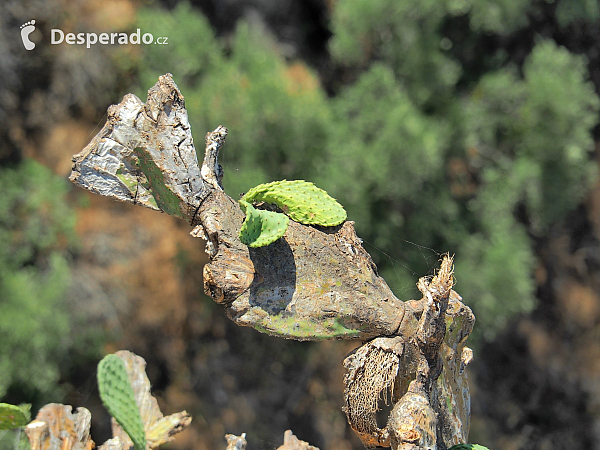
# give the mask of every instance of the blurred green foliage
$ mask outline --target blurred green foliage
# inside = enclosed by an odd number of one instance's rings
[[[460,89],[457,76],[465,71],[444,52],[445,38],[438,30],[444,14],[430,14],[431,2],[357,2],[370,10],[368,14],[349,2],[341,2],[334,12],[333,27],[337,31],[331,42],[332,53],[341,61],[370,62],[360,79],[332,101],[338,105],[349,104],[337,122],[347,128],[339,133],[340,139],[329,150],[337,154],[335,179],[342,179],[348,163],[353,167],[339,194],[351,217],[355,217],[360,234],[402,264],[383,256],[378,259],[384,275],[397,290],[417,273],[424,273],[422,249],[402,244],[403,237],[424,246],[456,253],[457,288],[479,318],[475,334],[493,337],[511,315],[530,310],[534,305],[533,270],[535,266],[531,235],[540,235],[574,208],[595,180],[596,165],[588,158],[593,146],[590,130],[597,121],[598,99],[587,77],[586,60],[549,41],[539,40],[526,59],[521,72],[511,65],[486,74],[472,87]],[[512,32],[527,2],[506,1],[468,15],[472,30]],[[387,77],[380,75],[378,92],[368,82],[387,70]],[[413,107],[405,117],[395,117],[397,109]],[[515,216],[519,207],[525,209],[525,224]],[[419,42],[404,36],[411,27]],[[356,198],[344,198],[347,191],[360,192]],[[399,98],[395,92],[406,90],[405,98]],[[369,160],[376,169],[369,171]]]
[[[588,78],[587,61],[548,39],[538,38],[521,66],[514,64],[499,51],[485,56],[492,63],[485,73],[474,72],[449,50],[455,45],[442,31],[456,17],[468,24],[471,42],[492,33],[507,35],[528,25],[540,5],[531,1],[409,0],[336,2],[332,10],[330,50],[335,63],[351,75],[335,95],[328,97],[315,74],[303,62],[285,60],[275,41],[258,25],[242,21],[229,39],[217,39],[206,18],[183,2],[170,12],[150,8],[139,11],[138,25],[169,37],[169,46],[144,46],[132,64],[138,68],[141,95],[163,73],[172,72],[184,95],[199,152],[203,150],[201,135],[222,123],[231,130],[221,159],[225,169],[224,187],[234,198],[255,184],[286,178],[312,180],[342,202],[385,278],[401,299],[416,296],[415,278],[435,268],[440,252],[456,253],[457,290],[474,309],[479,322],[475,332],[492,338],[511,315],[534,308],[534,237],[540,237],[576,207],[596,178],[596,166],[588,157],[593,145],[590,129],[596,124],[599,101]],[[555,15],[562,26],[599,16],[595,2],[561,1]]]
[[[366,70],[376,61],[383,63],[393,71],[396,83],[404,88],[411,99],[418,105],[430,103],[439,104],[448,98],[461,73],[461,66],[443,50],[438,31],[447,12],[442,0],[428,0],[420,2],[387,0],[377,1],[360,0],[353,2],[338,2],[333,12],[331,27],[334,35],[330,42],[331,55],[342,65],[356,65]]]
[[[556,12],[557,20],[562,27],[566,27],[575,22],[592,23],[600,17],[600,3],[595,0],[561,0],[557,5]],[[553,3],[551,0],[549,3]]]
[[[534,305],[532,272],[535,264],[531,236],[542,236],[551,224],[559,222],[576,207],[596,179],[596,167],[587,153],[594,148],[590,130],[597,120],[599,102],[592,85],[588,81],[584,58],[572,54],[550,41],[539,41],[525,62],[522,78],[513,67],[484,76],[465,103],[467,136],[467,146],[472,149],[471,165],[476,168],[480,182],[475,196],[466,203],[477,226],[462,241],[456,275],[460,282],[459,291],[474,303],[481,323],[491,332],[501,328],[511,313],[530,310]],[[515,212],[520,208],[525,211],[526,223],[518,221]]]
[[[67,183],[53,174],[46,168],[31,160],[26,160],[12,168],[1,168],[0,173],[0,279],[0,398],[10,389],[17,389],[29,398],[41,395],[47,400],[61,391],[58,385],[61,366],[70,347],[67,337],[70,329],[69,314],[63,306],[64,295],[69,284],[69,270],[66,258],[68,246],[73,244],[75,215],[66,202]]]
[[[226,190],[235,198],[251,187],[261,183],[285,178],[290,179],[310,178],[322,160],[326,150],[327,133],[331,128],[331,114],[326,97],[315,75],[302,63],[289,64],[281,57],[273,40],[260,29],[241,21],[227,46],[216,39],[206,18],[185,3],[181,3],[169,14],[156,9],[144,9],[139,12],[139,27],[146,29],[158,29],[162,35],[169,36],[169,46],[147,46],[139,57],[140,96],[145,99],[145,92],[164,72],[172,72],[185,98],[190,122],[195,133],[197,149],[203,159],[203,135],[222,123],[231,130],[220,159],[226,170]],[[193,30],[189,35],[180,30]]]
[[[20,428],[15,430],[6,430],[0,431],[0,449],[5,450],[30,450],[31,446],[27,437],[24,432]]]

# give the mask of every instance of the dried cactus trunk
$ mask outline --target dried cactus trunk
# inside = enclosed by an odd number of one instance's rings
[[[431,279],[423,278],[417,283],[423,295],[423,300],[410,302],[414,312],[411,326],[404,329],[398,336],[377,338],[360,347],[344,361],[347,372],[345,379],[345,410],[350,424],[367,448],[390,446],[394,449],[419,449],[434,448],[443,449],[467,440],[470,411],[468,388],[465,367],[470,361],[471,353],[464,343],[473,326],[474,318],[469,308],[464,305],[456,292],[452,291],[452,259],[445,256],[439,273]],[[390,395],[394,406],[384,427],[380,429],[375,420],[380,398],[386,398]]]
[[[167,74],[149,91],[146,105],[129,93],[119,105],[109,107],[107,124],[86,148],[75,157],[71,179],[75,184],[100,194],[165,212],[184,219],[193,226],[192,236],[204,238],[211,262],[204,267],[205,292],[222,305],[233,322],[273,335],[297,340],[358,339],[368,342],[344,361],[347,369],[345,410],[350,424],[367,447],[390,446],[397,448],[442,449],[467,440],[470,412],[468,386],[465,368],[473,354],[463,345],[473,327],[474,315],[452,288],[452,258],[446,257],[438,274],[431,279],[422,278],[417,285],[423,294],[422,300],[401,302],[378,274],[375,265],[354,231],[353,222],[327,227],[306,225],[290,220],[282,236],[267,233],[265,242],[256,248],[243,244],[239,235],[245,216],[238,203],[225,194],[222,187],[223,170],[218,163],[218,154],[228,131],[222,126],[207,135],[204,162],[200,168],[197,160],[183,99],[171,76]],[[375,419],[379,397],[389,395],[394,406],[386,425],[380,428]]]

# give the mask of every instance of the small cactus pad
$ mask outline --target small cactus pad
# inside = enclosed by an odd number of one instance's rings
[[[111,354],[103,358],[98,365],[97,374],[100,396],[104,405],[115,420],[120,424],[124,431],[128,434],[135,446],[136,450],[146,450],[146,440],[144,427],[138,407],[135,401],[134,392],[129,380],[126,368],[124,363],[116,354]]]
[[[23,405],[19,406],[5,403],[0,403],[0,430],[4,430],[13,429],[25,426],[28,422],[30,418],[29,409],[30,405]]]
[[[256,209],[250,204],[240,199],[240,204],[242,208],[246,213],[246,218],[242,225],[239,235],[241,242],[247,246],[255,248],[265,246],[271,244],[284,235],[289,223],[289,218],[285,215],[280,213],[269,211]]]
[[[347,215],[342,205],[323,190],[317,187],[313,183],[302,180],[295,180],[291,181],[283,180],[259,185],[249,191],[243,196],[242,200],[249,203],[254,202],[265,202],[275,204],[287,214],[294,221],[308,225],[337,226],[346,220]]]

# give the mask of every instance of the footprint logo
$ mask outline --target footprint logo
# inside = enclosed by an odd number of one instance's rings
[[[21,32],[21,36],[23,44],[26,50],[31,50],[35,48],[35,44],[29,39],[29,35],[35,30],[35,20],[30,20],[32,21],[27,22],[20,26]]]

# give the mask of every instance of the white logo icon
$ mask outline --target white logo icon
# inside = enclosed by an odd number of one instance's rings
[[[23,44],[26,50],[31,50],[35,48],[35,44],[29,39],[29,35],[35,30],[35,19],[25,23],[20,27],[21,31],[21,36]]]

